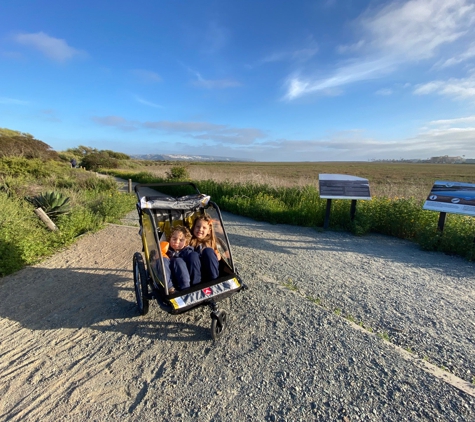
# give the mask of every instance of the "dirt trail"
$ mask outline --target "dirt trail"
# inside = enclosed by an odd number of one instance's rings
[[[110,403],[125,401],[131,393],[123,388],[116,388],[114,381],[118,375],[114,370],[120,363],[120,349],[127,346],[127,336],[133,334],[135,324],[119,323],[135,315],[135,307],[133,293],[131,289],[131,257],[140,246],[137,228],[109,226],[101,232],[83,237],[78,243],[38,265],[30,267],[2,280],[1,292],[2,296],[0,330],[2,337],[0,370],[2,403],[0,407],[0,418],[13,417],[19,420],[36,420],[48,415],[57,415],[56,409],[62,407],[67,396],[68,410],[73,413],[78,403],[102,401]],[[127,362],[122,362],[124,369],[129,366]]]
[[[382,264],[377,274],[392,266],[403,274],[406,260],[416,263],[437,259],[458,273],[445,276],[455,281],[462,280],[460,272],[469,273],[473,266],[442,256],[427,255],[402,242],[377,238],[372,240],[332,233],[317,233],[311,229],[272,226],[237,217],[226,216],[231,242],[241,273],[251,289],[224,301],[223,306],[228,312],[230,326],[223,339],[216,343],[211,342],[209,311],[203,307],[178,316],[168,315],[153,304],[147,317],[137,315],[133,288],[132,255],[142,249],[137,227],[110,225],[98,233],[82,237],[76,244],[41,263],[0,280],[0,397],[0,421],[160,420],[177,421],[200,420],[229,421],[256,420],[365,420],[441,420],[472,420],[475,416],[473,395],[464,393],[410,362],[376,336],[355,328],[342,318],[318,306],[297,293],[282,287],[282,281],[291,275],[305,294],[316,296],[312,289],[323,292],[325,279],[312,262],[335,267],[340,265],[360,271],[355,264],[364,263],[357,283],[363,286],[365,274],[374,278],[370,265]],[[361,251],[380,255],[368,264],[356,252]],[[329,291],[352,279],[346,274],[344,279],[329,284]],[[405,256],[394,257],[396,248],[403,248]]]

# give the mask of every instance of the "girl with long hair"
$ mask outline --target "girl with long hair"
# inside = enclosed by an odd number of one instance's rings
[[[190,255],[190,271],[193,267],[192,273],[199,268],[201,273],[201,281],[208,281],[213,280],[219,277],[219,262],[221,256],[217,248],[217,244],[213,228],[213,223],[212,218],[208,215],[204,214],[197,217],[194,221],[191,230],[192,237],[190,242],[190,246],[193,247],[196,254]]]

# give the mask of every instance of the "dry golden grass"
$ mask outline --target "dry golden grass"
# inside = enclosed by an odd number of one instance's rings
[[[275,187],[299,187],[310,185],[318,187],[318,174],[346,174],[365,178],[369,180],[372,197],[393,197],[426,199],[435,180],[444,180],[471,183],[475,183],[475,165],[467,164],[445,164],[362,162],[303,162],[289,163],[229,162],[164,163],[158,162],[141,167],[135,170],[149,172],[158,177],[166,177],[170,168],[174,166],[185,166],[192,180],[196,181],[203,180],[228,181],[240,183],[249,183],[265,184]]]

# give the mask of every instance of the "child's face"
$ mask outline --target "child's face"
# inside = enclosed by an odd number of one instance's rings
[[[186,246],[187,242],[186,238],[184,234],[178,231],[175,231],[171,236],[169,242],[170,246],[175,250],[178,251],[182,249]]]
[[[203,239],[209,234],[210,230],[210,224],[206,221],[201,219],[196,222],[193,232],[193,235],[199,240]]]

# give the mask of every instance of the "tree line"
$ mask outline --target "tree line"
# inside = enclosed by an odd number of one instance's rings
[[[75,148],[70,148],[62,152],[58,152],[52,149],[52,147],[40,140],[36,139],[33,135],[5,128],[0,128],[0,158],[9,157],[21,157],[29,159],[36,158],[46,160],[59,160],[69,162],[75,158],[77,165],[92,171],[96,171],[102,168],[118,168],[123,160],[128,160],[131,158],[126,154],[109,150],[98,150],[98,149],[81,145]]]

